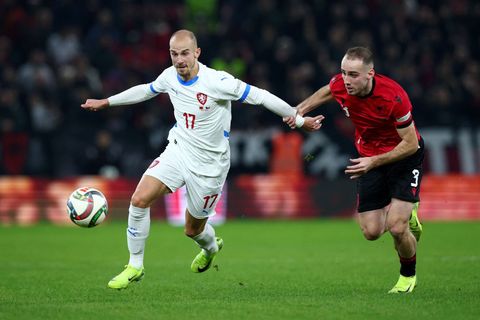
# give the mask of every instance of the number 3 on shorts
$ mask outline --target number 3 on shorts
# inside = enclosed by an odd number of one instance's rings
[[[416,169],[412,170],[412,171],[414,182],[411,183],[412,188],[413,187],[417,187],[418,186],[418,182],[419,174],[420,173],[418,169]]]

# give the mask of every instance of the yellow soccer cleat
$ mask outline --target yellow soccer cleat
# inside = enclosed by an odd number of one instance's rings
[[[218,253],[223,247],[223,239],[216,237],[216,242],[218,246],[218,250],[217,252],[212,254],[208,257],[206,255],[204,250],[202,249],[200,253],[196,256],[192,262],[191,267],[192,272],[199,273],[207,271],[211,266],[215,258]]]
[[[418,214],[419,202],[415,202],[409,221],[409,226],[410,230],[418,242],[419,242],[421,235],[423,231],[423,228],[418,218]]]
[[[128,287],[128,285],[134,281],[140,281],[144,276],[144,268],[142,267],[141,269],[137,269],[129,265],[126,265],[124,270],[123,271],[108,282],[108,287],[114,289],[123,289]]]
[[[388,293],[411,293],[416,286],[417,281],[416,279],[416,275],[408,277],[407,277],[400,275],[400,276],[396,284]]]

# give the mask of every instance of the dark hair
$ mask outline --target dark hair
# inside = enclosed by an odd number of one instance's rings
[[[371,50],[365,47],[353,47],[348,49],[345,55],[348,59],[358,59],[362,60],[364,64],[368,65],[369,64],[373,64],[373,54]]]

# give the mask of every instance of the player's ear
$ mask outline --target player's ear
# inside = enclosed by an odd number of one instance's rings
[[[369,78],[373,78],[375,74],[375,71],[372,67],[368,72],[368,74]]]
[[[195,58],[198,59],[201,53],[201,47],[200,49],[199,47],[195,49]]]

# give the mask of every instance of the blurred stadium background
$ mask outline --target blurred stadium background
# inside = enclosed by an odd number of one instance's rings
[[[420,215],[425,220],[472,220],[480,218],[480,38],[480,2],[466,0],[444,1],[385,1],[259,0],[111,1],[85,0],[81,6],[75,1],[3,0],[0,6],[0,224],[30,224],[43,220],[66,224],[65,198],[76,187],[87,185],[101,189],[110,200],[110,219],[125,218],[130,195],[144,169],[164,148],[168,131],[174,122],[171,105],[165,95],[133,107],[121,107],[98,113],[85,112],[78,106],[88,98],[106,97],[139,83],[151,82],[169,64],[168,40],[172,32],[180,28],[189,28],[196,33],[202,52],[201,61],[215,68],[224,69],[246,81],[269,90],[294,105],[328,82],[338,71],[341,58],[348,47],[355,45],[369,46],[376,53],[376,71],[396,79],[407,91],[414,105],[414,118],[426,142],[427,154]],[[233,108],[231,143],[232,166],[220,209],[228,219],[251,218],[351,217],[355,210],[355,185],[344,176],[343,169],[354,152],[352,141],[352,126],[335,104],[318,109],[327,118],[321,132],[310,134],[287,130],[279,118],[262,108],[236,104]],[[181,194],[156,202],[153,216],[162,219],[179,212]]]
[[[55,0],[1,0],[0,5],[0,319],[191,319],[196,316],[211,319],[477,319],[480,312],[479,290],[480,186],[480,1],[468,0],[373,0],[357,1],[299,0],[140,0]],[[260,107],[234,104],[231,134],[232,165],[216,219],[229,222],[216,228],[227,243],[214,269],[197,277],[187,267],[198,248],[177,228],[169,227],[164,220],[181,225],[183,201],[181,191],[157,202],[152,211],[153,219],[146,259],[147,278],[123,292],[107,290],[106,285],[128,256],[125,244],[125,226],[129,199],[142,172],[167,144],[166,135],[174,120],[169,100],[165,95],[138,105],[89,114],[79,107],[86,98],[104,98],[136,84],[150,82],[169,64],[168,39],[173,31],[187,27],[195,32],[202,50],[201,61],[276,94],[294,106],[328,81],[339,69],[339,62],[348,46],[367,45],[376,53],[376,70],[397,80],[407,90],[414,105],[414,118],[426,142],[425,177],[422,185],[420,215],[426,231],[419,246],[419,285],[413,295],[385,295],[397,277],[398,263],[388,235],[372,243],[364,240],[355,222],[355,185],[342,174],[349,158],[354,156],[352,126],[335,103],[317,110],[327,117],[321,132],[310,134],[288,130],[279,118]],[[93,230],[74,227],[66,215],[66,197],[79,186],[92,186],[105,192],[111,209],[108,222]]]

